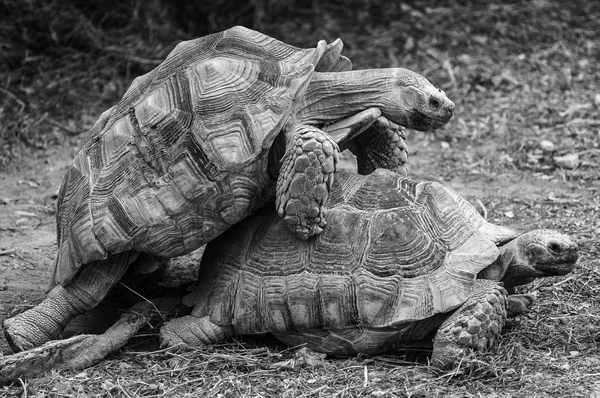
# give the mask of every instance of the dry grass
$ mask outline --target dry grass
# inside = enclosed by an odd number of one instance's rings
[[[159,1],[150,2],[128,1],[113,1],[109,6],[111,12],[106,12],[107,5],[100,1],[84,2],[67,2],[43,0],[1,0],[0,12],[3,16],[0,27],[0,167],[22,158],[25,154],[45,149],[49,146],[65,143],[70,137],[87,132],[102,111],[118,101],[133,78],[152,69],[165,57],[176,42],[182,39],[172,25],[166,26],[161,18],[164,12]]]
[[[347,46],[345,51],[359,68],[401,65],[423,73],[457,102],[456,117],[435,135],[414,132],[409,138],[414,172],[435,174],[473,200],[478,199],[492,221],[524,228],[557,228],[572,234],[582,247],[580,266],[568,278],[541,280],[526,288],[540,295],[530,314],[509,320],[497,350],[470,358],[459,371],[444,373],[428,366],[424,354],[326,360],[326,367],[275,371],[269,366],[293,354],[270,340],[251,340],[179,353],[157,352],[154,332],[139,338],[115,357],[82,372],[57,372],[0,388],[0,396],[93,396],[120,397],[155,396],[237,396],[330,397],[358,396],[471,397],[600,396],[600,207],[598,203],[600,158],[600,64],[600,42],[600,5],[591,1],[525,0],[494,4],[482,1],[440,3],[426,0],[390,5],[368,0],[320,5],[298,1],[286,8],[275,0],[251,3],[255,6],[243,9],[236,1],[199,2],[178,12],[153,1],[142,7],[142,2],[123,1],[104,17],[95,3],[86,8],[39,0],[22,3],[15,0],[1,0],[16,24],[0,24],[1,95],[0,100],[0,164],[18,160],[24,153],[67,142],[68,137],[86,129],[102,111],[121,96],[131,78],[151,68],[177,40],[243,22],[290,43],[311,47],[318,39],[342,37]],[[573,170],[557,167],[554,156],[577,153],[580,165]],[[542,196],[518,192],[512,186],[552,183]],[[551,140],[556,148],[549,150],[540,148],[540,140]],[[33,28],[42,19],[44,23],[38,31]],[[218,7],[237,11],[219,13]],[[265,13],[266,8],[280,13]]]

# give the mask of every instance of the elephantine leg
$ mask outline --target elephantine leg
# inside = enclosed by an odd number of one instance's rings
[[[405,142],[406,138],[406,133],[403,127],[397,125],[389,121],[383,117],[379,117],[368,129],[349,144],[349,149],[356,155],[359,174],[368,175],[378,168],[384,168],[406,176],[408,172],[406,165],[408,157],[408,148]]]
[[[198,318],[190,315],[172,319],[161,327],[160,334],[161,346],[174,347],[179,345],[200,346],[214,344],[233,337],[235,333],[234,326],[222,327],[211,322],[208,316]]]
[[[320,234],[325,226],[325,205],[331,188],[339,151],[337,143],[325,133],[315,127],[299,124],[293,126],[287,133],[286,153],[283,157],[276,190],[276,203],[278,214],[283,217],[290,230],[299,238],[305,240],[314,235]]]
[[[3,326],[6,338],[12,349],[16,352],[33,348],[60,337],[61,332],[72,319],[96,306],[106,295],[111,288],[120,280],[131,262],[135,260],[138,254],[134,252],[126,252],[110,256],[105,260],[84,265],[71,282],[64,286],[57,285],[39,305],[16,316],[5,320]]]
[[[432,359],[433,364],[444,369],[451,368],[460,362],[461,358],[465,356],[469,350],[484,350],[491,347],[498,337],[505,322],[507,314],[507,293],[505,289],[493,281],[483,280],[477,280],[475,288],[472,294],[461,307],[456,310],[440,327],[434,339]]]
[[[62,340],[50,341],[37,348],[0,358],[0,384],[10,382],[20,377],[32,377],[53,369],[73,369],[80,370],[100,362],[109,354],[121,348],[140,330],[149,323],[158,321],[162,319],[157,309],[162,312],[169,312],[181,302],[178,298],[166,298],[151,302],[141,302],[134,305],[113,325],[104,334],[94,335],[84,334]]]
[[[369,108],[357,114],[327,126],[323,128],[340,146],[341,150],[350,149],[357,157],[358,173],[364,175],[372,173],[376,168],[384,168],[406,176],[407,172],[406,166],[408,155],[408,148],[405,141],[407,137],[404,128],[386,119],[378,108]]]

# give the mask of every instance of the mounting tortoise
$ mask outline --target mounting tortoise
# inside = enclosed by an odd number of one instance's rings
[[[383,169],[367,176],[338,172],[329,199],[328,223],[323,233],[307,241],[297,240],[271,208],[265,207],[208,244],[202,259],[197,290],[183,299],[186,304],[194,307],[192,314],[169,321],[161,329],[162,343],[169,346],[180,344],[198,345],[215,343],[237,334],[270,333],[289,345],[307,344],[309,348],[332,355],[375,354],[393,350],[409,343],[433,337],[433,362],[442,367],[454,366],[469,349],[480,350],[491,346],[498,337],[507,316],[507,301],[513,314],[523,312],[532,301],[528,295],[507,295],[507,291],[540,277],[567,274],[573,269],[578,258],[578,246],[567,236],[552,230],[536,230],[525,233],[489,223],[463,198],[436,182],[417,182]]]
[[[439,128],[452,117],[454,104],[422,76],[402,68],[351,71],[351,62],[341,55],[342,43],[339,39],[328,45],[323,40],[313,49],[299,49],[241,26],[177,45],[163,63],[147,74],[136,78],[119,103],[102,114],[64,177],[57,204],[58,255],[48,298],[37,307],[4,322],[5,334],[14,350],[31,349],[57,337],[69,320],[95,306],[135,262],[136,270],[151,271],[159,260],[192,252],[250,214],[275,195],[277,210],[297,236],[303,239],[322,232],[326,202],[336,164],[338,146],[358,148],[360,172],[382,167],[403,171],[406,155],[401,126],[422,130]]]

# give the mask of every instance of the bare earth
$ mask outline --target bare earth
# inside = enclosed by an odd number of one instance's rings
[[[72,157],[72,151],[56,148],[41,156],[27,161],[12,168],[7,172],[0,174],[0,262],[0,319],[14,313],[19,312],[40,301],[44,296],[50,273],[53,268],[56,255],[56,241],[55,204],[62,177]],[[1,343],[2,350],[6,355],[10,351],[4,338]]]

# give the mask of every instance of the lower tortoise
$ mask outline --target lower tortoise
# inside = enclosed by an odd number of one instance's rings
[[[568,237],[555,231],[539,230],[524,233],[488,223],[467,202],[452,191],[435,182],[417,182],[381,169],[368,177],[338,172],[332,189],[331,210],[327,215],[329,223],[320,236],[304,241],[295,239],[283,220],[276,215],[271,203],[209,244],[201,261],[198,289],[185,298],[187,305],[195,307],[190,315],[173,319],[162,326],[162,343],[173,347],[182,343],[194,345],[215,343],[237,334],[271,333],[283,341],[293,345],[305,342],[311,348],[333,355],[372,354],[395,350],[413,342],[434,339],[433,360],[438,366],[451,367],[470,349],[482,349],[491,346],[498,337],[506,316],[524,312],[533,301],[532,296],[512,294],[514,287],[544,276],[563,275],[573,270],[578,258],[578,246]],[[171,312],[178,308],[179,297],[163,297],[154,286],[146,294],[153,301],[137,303],[103,334],[94,334],[99,312],[70,327],[77,335],[67,339],[50,341],[36,348],[0,359],[0,383],[58,368],[81,369],[99,362],[108,354],[120,348],[146,324],[162,320],[156,310]]]
[[[191,315],[173,319],[161,328],[161,337],[165,345],[198,345],[215,343],[237,334],[269,333],[291,345],[306,344],[310,348],[333,356],[383,353],[413,342],[433,337],[433,362],[442,367],[453,366],[470,349],[480,350],[491,347],[498,338],[508,312],[521,313],[531,302],[526,295],[507,295],[509,291],[538,277],[564,275],[572,271],[578,259],[578,246],[567,236],[551,230],[536,230],[524,233],[486,222],[468,202],[451,190],[435,182],[417,182],[384,169],[366,176],[339,172],[333,185],[327,226],[322,234],[307,241],[297,240],[271,208],[265,208],[232,228],[207,246],[200,268],[198,289],[184,299],[186,305],[195,306]]]

